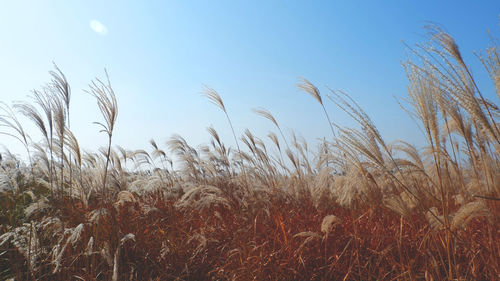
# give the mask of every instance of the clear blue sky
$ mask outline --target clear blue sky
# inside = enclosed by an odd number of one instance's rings
[[[205,128],[213,124],[226,143],[234,144],[223,114],[200,95],[204,83],[220,92],[239,135],[247,128],[263,139],[273,128],[269,122],[250,112],[253,107],[264,106],[272,112],[285,130],[293,129],[310,140],[330,135],[329,127],[318,105],[313,99],[295,88],[300,75],[314,82],[326,94],[325,86],[346,91],[370,114],[388,141],[400,138],[418,144],[421,138],[416,126],[398,106],[393,96],[405,97],[407,83],[401,63],[405,58],[404,41],[410,45],[425,41],[423,26],[430,21],[441,25],[454,36],[488,98],[497,101],[491,84],[472,52],[485,49],[489,45],[488,30],[500,37],[499,17],[500,1],[352,1],[3,1],[0,11],[0,100],[9,103],[15,100],[25,100],[31,89],[38,89],[48,81],[53,60],[63,70],[72,86],[71,125],[83,146],[92,149],[105,144],[105,137],[92,122],[101,120],[94,99],[83,91],[93,77],[105,75],[103,69],[107,68],[118,99],[119,113],[114,143],[130,148],[145,148],[149,139],[154,137],[161,145],[174,133],[182,134],[193,146],[209,141]],[[342,125],[355,125],[327,100],[326,105],[333,120]],[[0,135],[0,142],[21,153],[9,138]],[[104,27],[90,27],[92,19],[101,22]]]

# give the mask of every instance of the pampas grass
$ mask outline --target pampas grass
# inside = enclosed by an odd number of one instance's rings
[[[106,73],[106,80],[94,80],[87,91],[96,101],[104,120],[96,123],[107,136],[107,145],[94,152],[82,149],[69,122],[71,89],[65,76],[57,67],[50,73],[51,81],[41,90],[32,91],[32,103],[1,104],[0,131],[21,141],[30,157],[28,166],[7,151],[0,159],[0,279],[33,280],[419,280],[493,280],[499,276],[499,208],[500,188],[498,127],[499,107],[480,92],[459,48],[451,36],[435,28],[430,31],[429,42],[409,48],[409,60],[404,64],[409,83],[408,98],[399,103],[417,121],[426,139],[426,147],[417,147],[404,140],[387,142],[363,108],[345,92],[329,90],[326,100],[315,85],[303,78],[297,86],[314,98],[322,107],[333,135],[332,139],[323,139],[316,148],[294,131],[286,138],[275,116],[262,107],[253,110],[274,124],[274,130],[267,134],[270,144],[247,128],[240,137],[236,134],[225,104],[215,89],[204,87],[204,95],[224,113],[234,138],[236,148],[225,144],[213,126],[207,128],[209,144],[193,147],[182,136],[174,135],[167,141],[165,150],[157,140],[150,140],[148,148],[132,150],[113,145],[112,139],[118,115],[117,100]],[[331,102],[356,121],[358,127],[346,128],[332,123],[326,109],[326,102]],[[498,90],[498,47],[492,47],[480,58]],[[42,134],[41,142],[32,141],[18,114],[35,125]]]
[[[333,137],[336,138],[336,135],[333,128],[332,122],[324,105],[322,97],[318,88],[311,83],[311,82],[304,78],[301,78],[301,82],[297,84],[297,87],[313,97],[321,106],[324,112],[329,124]]]
[[[106,197],[105,193],[108,173],[108,168],[110,160],[111,149],[112,139],[113,132],[117,117],[118,111],[117,101],[108,76],[107,71],[106,74],[107,81],[106,83],[97,78],[96,81],[92,81],[89,86],[90,90],[88,92],[96,98],[98,106],[102,114],[105,121],[104,123],[100,122],[93,122],[98,125],[103,129],[100,132],[106,133],[108,137],[108,144],[106,154],[106,163],[104,167],[102,185],[102,193],[103,197]]]

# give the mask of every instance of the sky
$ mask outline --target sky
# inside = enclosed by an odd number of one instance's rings
[[[118,101],[119,111],[113,143],[131,149],[148,148],[150,139],[154,138],[162,147],[173,134],[180,134],[193,146],[209,142],[207,127],[213,125],[225,143],[235,146],[224,114],[201,95],[204,85],[214,88],[222,98],[239,136],[248,128],[258,137],[265,138],[269,131],[275,131],[271,123],[253,113],[251,108],[264,107],[271,111],[287,135],[292,130],[312,142],[319,138],[332,138],[329,126],[318,103],[296,87],[299,77],[305,77],[316,85],[325,96],[328,87],[346,92],[363,107],[372,118],[387,141],[402,139],[417,145],[423,145],[422,134],[415,124],[399,106],[396,100],[407,96],[407,81],[402,65],[407,51],[405,44],[412,45],[426,41],[424,26],[432,22],[441,26],[455,38],[485,97],[497,102],[493,86],[474,54],[486,48],[490,43],[488,32],[500,38],[500,1],[205,1],[2,1],[0,12],[0,100],[9,104],[15,101],[26,100],[32,89],[41,89],[50,79],[48,71],[53,70],[53,62],[64,72],[72,88],[71,113],[71,128],[84,148],[94,150],[106,144],[106,137],[92,121],[102,121],[95,99],[85,91],[94,77],[103,78],[107,69]],[[356,127],[355,123],[347,117],[331,102],[325,99],[325,105],[333,122],[343,126]],[[0,143],[18,154],[23,149],[11,138],[0,134]],[[40,140],[33,125],[24,124],[36,142]]]

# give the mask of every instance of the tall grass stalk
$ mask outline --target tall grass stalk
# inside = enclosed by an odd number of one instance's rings
[[[105,163],[102,182],[102,192],[103,200],[106,200],[106,186],[108,174],[108,168],[110,161],[111,148],[113,132],[116,122],[118,111],[117,101],[109,79],[110,78],[106,70],[106,82],[104,82],[98,78],[89,85],[90,90],[86,91],[97,99],[97,103],[100,110],[105,121],[104,122],[93,122],[102,128],[99,132],[104,132],[108,137],[108,143],[105,158]]]
[[[65,76],[62,71],[61,71],[54,62],[55,71],[51,71],[49,72],[52,77],[52,82],[51,84],[56,96],[57,96],[62,100],[64,108],[62,110],[56,107],[58,114],[55,115],[58,121],[57,115],[58,117],[64,111],[64,125],[61,130],[62,130],[62,138],[60,138],[61,146],[61,152],[64,156],[64,142],[66,131],[67,133],[66,126],[68,130],[71,128],[70,123],[70,108],[71,92],[71,88]],[[68,159],[69,165],[68,164],[69,171],[69,181],[70,193],[72,193],[72,172],[73,172],[71,163],[72,161],[72,156],[70,152],[68,156],[70,158]],[[61,162],[62,168],[64,165],[64,161]],[[62,174],[61,176],[62,180],[65,180]],[[63,182],[60,183],[63,185]]]
[[[33,170],[33,163],[29,147],[30,141],[29,135],[27,134],[12,108],[5,103],[0,101],[0,126],[14,131],[12,133],[7,131],[1,130],[0,134],[8,135],[16,139],[22,143],[26,151],[28,158],[30,164],[31,176],[34,177]]]
[[[203,93],[203,95],[209,99],[209,101],[221,109],[224,113],[231,129],[235,143],[237,147],[238,151],[238,157],[241,159],[242,154],[237,137],[236,136],[234,128],[231,120],[228,114],[224,103],[223,102],[222,98],[220,96],[214,89],[207,86],[204,86]],[[246,175],[245,166],[242,161],[241,166],[242,164],[242,171],[246,179]]]

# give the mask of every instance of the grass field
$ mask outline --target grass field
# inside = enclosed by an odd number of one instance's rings
[[[227,116],[227,129],[233,132],[235,147],[225,145],[213,127],[208,128],[209,144],[195,148],[179,135],[173,135],[164,146],[151,139],[151,147],[134,151],[114,145],[113,134],[118,115],[118,105],[109,78],[93,80],[87,92],[96,98],[102,117],[98,122],[99,130],[108,137],[108,144],[96,152],[84,152],[70,126],[70,87],[63,73],[56,67],[46,88],[33,92],[30,100],[12,105],[1,103],[0,132],[17,139],[25,146],[25,161],[5,151],[0,162],[0,280],[13,280],[499,280],[500,272],[500,133],[498,101],[487,100],[481,92],[452,37],[437,28],[429,28],[428,42],[408,48],[409,60],[404,66],[408,79],[408,95],[401,105],[417,122],[426,138],[426,147],[414,147],[404,140],[387,143],[367,114],[345,93],[330,90],[325,94],[304,78],[297,84],[318,106],[331,126],[326,139],[316,147],[312,147],[301,138],[283,133],[277,118],[264,108],[256,109],[255,113],[269,120],[277,129],[264,137],[255,136],[249,129],[237,136],[223,100],[214,89],[206,87],[203,94]],[[490,75],[500,99],[500,60],[498,46],[493,44],[478,57]],[[323,105],[331,101],[359,123],[359,128],[345,128],[338,125]],[[27,119],[37,127],[43,138],[35,141],[22,126]]]

